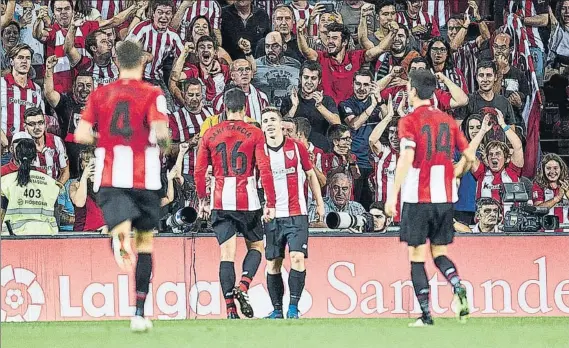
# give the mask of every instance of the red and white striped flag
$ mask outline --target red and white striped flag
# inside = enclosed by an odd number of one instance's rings
[[[526,142],[524,167],[521,175],[532,179],[535,176],[538,166],[540,154],[540,121],[542,106],[542,102],[533,59],[531,55],[526,28],[522,23],[521,18],[516,14],[509,14],[504,25],[503,31],[509,34],[514,42],[514,49],[512,55],[512,64],[525,72],[530,82],[530,94],[527,98],[524,110],[522,114],[526,125]]]

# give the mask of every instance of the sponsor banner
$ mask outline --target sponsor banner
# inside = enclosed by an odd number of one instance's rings
[[[1,321],[32,321],[126,319],[134,313],[134,274],[122,274],[114,262],[107,239],[77,239],[3,240],[1,246]],[[467,288],[473,316],[563,316],[569,314],[569,238],[561,236],[510,237],[459,237],[450,248],[450,257],[454,260]],[[419,311],[409,278],[410,270],[406,247],[393,237],[314,237],[310,239],[306,287],[299,305],[303,317],[416,317]],[[219,247],[214,237],[182,238],[156,238],[151,289],[147,301],[146,314],[155,319],[224,318],[225,310],[218,277]],[[431,307],[435,316],[452,316],[452,290],[430,260],[426,263],[431,286]],[[263,262],[249,292],[256,317],[266,316],[272,309],[265,281],[265,262]],[[241,238],[238,243],[236,274],[240,278],[241,262],[245,254],[245,246]],[[285,309],[288,304],[288,280],[289,262],[285,261],[282,272],[285,282]]]

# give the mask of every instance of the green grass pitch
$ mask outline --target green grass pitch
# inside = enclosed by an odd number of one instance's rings
[[[435,319],[435,326],[427,328],[407,328],[408,319],[310,319],[269,321],[265,320],[210,320],[154,321],[154,329],[147,333],[134,334],[129,331],[129,321],[71,322],[23,323],[2,323],[1,328],[1,346],[5,348],[12,347],[33,348],[37,347],[62,348],[125,348],[134,347],[138,348],[217,347],[246,348],[263,347],[277,348],[282,347],[298,348],[305,347],[406,347],[418,348],[427,347],[445,348],[484,347],[501,348],[518,347],[531,348],[536,347],[559,348],[569,347],[569,318],[550,317],[532,318],[495,318],[471,319],[464,325],[452,319]]]

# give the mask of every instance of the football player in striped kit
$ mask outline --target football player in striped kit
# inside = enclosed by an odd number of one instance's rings
[[[285,256],[285,248],[288,243],[291,264],[291,268],[288,281],[290,292],[290,300],[287,315],[287,319],[299,319],[298,304],[305,284],[306,272],[304,260],[308,255],[308,227],[307,188],[305,183],[307,179],[317,206],[317,215],[320,222],[324,220],[325,211],[318,180],[313,168],[309,153],[305,146],[298,141],[284,136],[282,128],[282,116],[276,108],[265,108],[262,113],[262,121],[261,126],[266,138],[265,150],[270,160],[276,194],[276,218],[264,225],[266,239],[265,254],[268,266],[267,285],[274,310],[267,318],[274,319],[280,319],[284,318],[282,309],[283,303],[284,286],[281,270],[283,260]]]

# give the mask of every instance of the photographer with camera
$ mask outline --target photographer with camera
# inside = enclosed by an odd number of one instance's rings
[[[325,217],[332,212],[343,212],[353,216],[361,216],[366,212],[364,208],[360,203],[350,200],[350,196],[352,191],[352,182],[346,174],[342,172],[337,172],[328,177],[328,189],[329,191],[327,197],[323,198],[325,211],[324,215]],[[328,228],[327,223],[318,221],[317,206],[315,201],[309,208],[308,214],[308,218],[311,228]]]
[[[561,223],[569,223],[568,211],[569,207],[569,172],[566,164],[561,157],[556,154],[550,153],[545,155],[541,161],[537,175],[534,181],[532,192],[533,205],[537,207],[544,207],[550,209],[549,214],[558,217]]]
[[[502,207],[499,202],[494,199],[485,197],[477,200],[476,204],[476,208],[475,219],[476,224],[472,230],[473,233],[494,233],[499,232],[498,225],[502,222],[503,216],[503,211]]]

